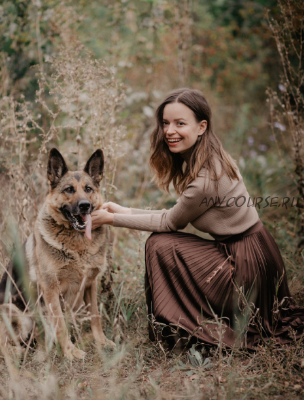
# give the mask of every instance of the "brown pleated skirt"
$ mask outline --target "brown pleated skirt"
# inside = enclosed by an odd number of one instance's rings
[[[198,236],[181,232],[163,233],[153,233],[146,242],[146,297],[150,321],[149,334],[151,340],[165,340],[172,344],[186,345],[195,342],[212,345],[222,344],[228,347],[238,346],[252,349],[258,344],[271,339],[280,344],[284,344],[300,338],[304,330],[304,307],[298,307],[290,296],[284,264],[279,250],[273,238],[265,226],[259,221],[244,233],[233,236],[221,242],[203,239]]]

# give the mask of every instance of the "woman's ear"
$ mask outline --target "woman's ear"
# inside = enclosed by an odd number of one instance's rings
[[[207,127],[208,124],[206,120],[204,120],[200,122],[199,132],[198,136],[202,136],[205,131],[206,131]]]

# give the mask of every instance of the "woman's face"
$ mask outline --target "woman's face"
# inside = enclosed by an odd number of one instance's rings
[[[171,152],[176,153],[184,153],[196,143],[198,136],[202,135],[207,130],[207,121],[204,120],[198,123],[192,110],[182,103],[170,103],[165,106],[163,114],[163,128],[165,140]]]

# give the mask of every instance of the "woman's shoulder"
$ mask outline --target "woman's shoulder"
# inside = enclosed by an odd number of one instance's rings
[[[203,167],[202,167],[198,173],[196,178],[191,182],[189,184],[187,187],[186,191],[194,191],[204,193],[207,191],[211,193],[215,191],[215,187],[212,180],[212,175],[208,169],[209,168]]]
[[[201,168],[196,178],[190,183],[188,187],[194,188],[199,191],[212,193],[221,189],[227,190],[227,188],[232,188],[244,180],[243,179],[239,170],[234,160],[231,157],[231,163],[235,170],[238,179],[233,179],[229,177],[224,166],[224,161],[221,161],[218,157],[214,156],[213,159],[213,164],[214,168],[211,169],[204,166]]]
[[[224,166],[228,167],[227,163],[222,159],[221,159],[216,155],[215,154],[212,158],[212,162],[209,164],[213,165],[213,168],[208,167],[204,165],[200,170],[198,174],[198,176],[203,177],[207,177],[214,178],[214,172],[215,172],[218,178],[225,175],[226,174]],[[236,163],[232,158],[233,157],[229,156],[229,160],[230,164],[236,171],[238,176],[241,176],[239,169]]]

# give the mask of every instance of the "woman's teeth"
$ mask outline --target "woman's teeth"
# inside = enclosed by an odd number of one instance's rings
[[[169,143],[172,143],[181,141],[181,139],[167,139]]]

